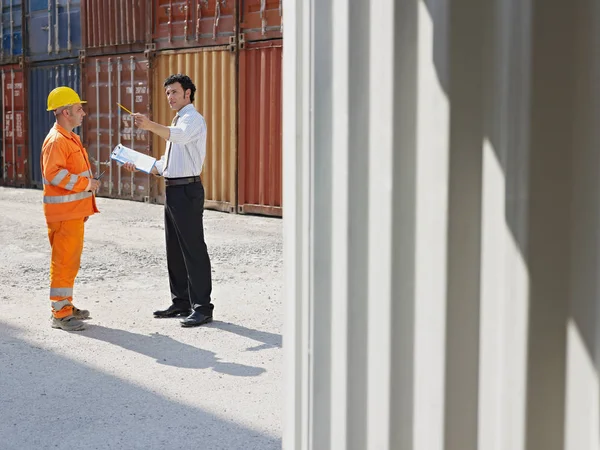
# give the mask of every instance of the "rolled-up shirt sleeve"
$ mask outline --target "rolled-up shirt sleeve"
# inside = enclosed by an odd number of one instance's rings
[[[186,144],[191,141],[197,139],[201,134],[205,132],[206,125],[199,115],[195,114],[188,114],[180,118],[175,126],[169,126],[170,134],[168,141],[178,144]]]

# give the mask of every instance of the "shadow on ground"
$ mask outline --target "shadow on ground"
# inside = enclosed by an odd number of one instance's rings
[[[258,376],[265,372],[264,368],[250,366],[234,363],[224,362],[218,359],[214,352],[195,347],[176,340],[168,336],[157,333],[146,335],[129,332],[124,330],[109,328],[98,325],[89,324],[82,336],[106,342],[153,358],[160,364],[189,369],[205,369],[212,368],[214,371],[233,376]]]
[[[257,341],[262,343],[262,345],[248,348],[247,351],[256,351],[275,347],[280,348],[282,347],[282,335],[248,328],[240,325],[225,322],[215,321],[206,326],[208,327],[215,328]]]
[[[0,433],[3,450],[44,448],[129,449],[256,449],[264,450],[281,448],[281,440],[250,429],[202,410],[175,402],[121,379],[106,374],[43,349],[35,347],[18,337],[18,330],[4,323],[0,323],[0,365],[2,372],[0,379]],[[196,367],[217,366],[222,365],[210,353],[177,342],[163,336],[155,337],[142,336],[95,326],[88,331],[98,339],[103,339],[124,346],[123,339],[134,340],[126,347],[159,359],[170,347],[169,354],[175,350],[183,355],[181,360],[201,360],[208,357],[209,363],[197,363]],[[157,350],[149,351],[153,345]]]

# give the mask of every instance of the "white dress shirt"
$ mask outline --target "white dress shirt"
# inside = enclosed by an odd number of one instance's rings
[[[167,141],[165,154],[157,161],[155,166],[159,174],[167,178],[174,178],[199,176],[201,172],[206,153],[206,149],[207,129],[205,120],[201,114],[197,112],[192,103],[188,104],[177,112],[176,118],[177,120],[176,124],[169,127],[170,131],[170,135]]]

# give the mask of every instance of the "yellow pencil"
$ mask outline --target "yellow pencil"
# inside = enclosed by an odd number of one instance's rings
[[[122,105],[118,103],[117,104],[118,106],[128,113],[132,115],[134,114]]]

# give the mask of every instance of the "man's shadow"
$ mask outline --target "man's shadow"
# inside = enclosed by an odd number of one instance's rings
[[[148,335],[137,334],[123,330],[104,327],[90,324],[81,336],[106,342],[147,356],[155,359],[157,363],[170,366],[193,369],[207,369],[211,368],[217,372],[229,375],[246,377],[253,376],[258,376],[265,372],[264,368],[250,366],[234,363],[223,362],[219,360],[214,352],[201,349],[178,341],[170,337],[156,333]]]
[[[215,321],[205,326],[208,328],[215,328],[245,337],[262,343],[262,345],[247,348],[246,351],[257,351],[270,348],[282,348],[282,335],[257,330],[230,323],[218,321]]]

